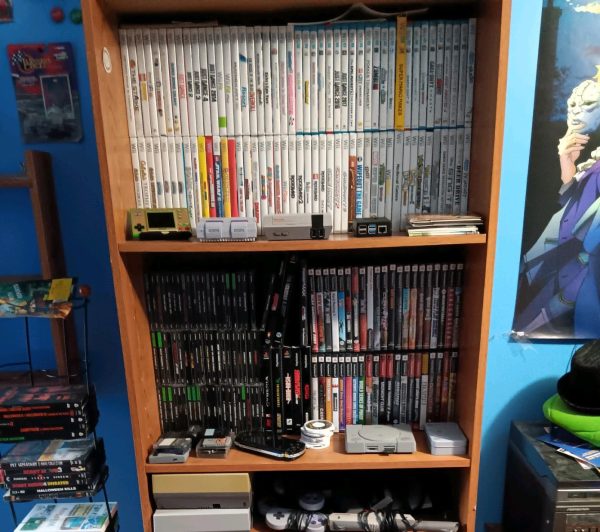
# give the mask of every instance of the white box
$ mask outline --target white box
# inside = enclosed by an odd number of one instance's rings
[[[427,438],[430,451],[432,455],[462,455],[466,454],[467,448],[467,439],[457,423],[451,422],[435,422],[425,424],[425,431]]]

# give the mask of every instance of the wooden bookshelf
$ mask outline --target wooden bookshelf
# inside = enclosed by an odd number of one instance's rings
[[[191,242],[128,242],[126,236],[127,210],[135,204],[118,35],[119,24],[154,21],[191,20],[251,21],[268,14],[274,21],[308,18],[324,19],[351,3],[346,0],[248,0],[242,3],[229,0],[197,2],[192,0],[82,0],[88,63],[110,254],[125,367],[143,525],[144,531],[151,532],[153,503],[149,487],[149,475],[168,472],[249,471],[274,471],[383,469],[394,471],[402,469],[452,469],[457,477],[460,521],[468,532],[474,532],[479,474],[482,412],[489,328],[502,149],[510,8],[510,0],[374,0],[367,4],[387,10],[430,7],[429,16],[475,16],[478,20],[469,209],[482,215],[486,223],[486,234],[471,236],[414,238],[395,236],[370,240],[338,236],[326,241],[228,243],[222,244]],[[146,463],[148,452],[161,432],[148,324],[144,302],[143,273],[148,258],[168,254],[170,259],[186,256],[206,257],[222,254],[225,261],[229,253],[263,253],[289,251],[325,252],[348,251],[366,261],[374,248],[381,255],[399,248],[407,260],[424,249],[431,257],[449,248],[460,254],[465,264],[456,410],[457,418],[469,441],[468,455],[459,457],[437,457],[427,454],[421,437],[418,452],[410,456],[349,456],[342,453],[341,438],[337,436],[331,449],[321,454],[311,451],[296,462],[284,463],[231,451],[230,457],[221,461],[193,459],[182,465],[150,465]]]

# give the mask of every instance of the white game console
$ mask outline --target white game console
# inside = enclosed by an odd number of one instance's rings
[[[364,520],[371,532],[379,532],[382,521],[382,516],[376,512],[370,512],[361,519],[358,513],[333,513],[329,515],[328,524],[330,531],[353,531],[357,532],[366,530]],[[410,514],[400,514],[398,513],[394,515],[394,523],[398,531],[417,530],[424,532],[457,532],[459,528],[459,523],[448,521],[418,521]]]
[[[409,424],[399,424],[395,425],[346,425],[345,448],[347,453],[373,453],[375,454],[412,453],[416,451],[416,442]]]
[[[264,215],[262,219],[262,228],[265,238],[269,240],[296,240],[319,239],[328,239],[331,233],[333,221],[331,213],[325,213],[323,214],[288,214]]]
[[[465,455],[467,452],[467,439],[457,423],[453,422],[434,422],[425,424],[425,431],[430,451],[432,455]]]
[[[153,519],[154,528],[154,532],[250,532],[252,528],[251,509],[184,509],[172,510],[160,509],[155,511]]]

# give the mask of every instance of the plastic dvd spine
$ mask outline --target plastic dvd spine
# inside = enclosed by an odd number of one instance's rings
[[[421,42],[420,63],[419,86],[419,127],[423,128],[427,127],[428,93],[429,51],[429,22],[423,21],[421,27]]]
[[[133,138],[137,136],[135,119],[135,108],[138,104],[139,98],[136,86],[136,101],[134,105],[134,96],[132,86],[131,66],[127,41],[127,30],[123,29],[119,29],[119,38],[124,87],[126,111],[129,137]],[[136,84],[137,86],[137,79],[135,79]]]
[[[366,218],[370,217],[371,180],[372,168],[371,164],[372,158],[372,134],[369,132],[365,132],[363,143],[364,148],[363,155],[364,160],[363,181],[363,199],[362,203],[363,211],[362,217]]]
[[[279,142],[280,148],[281,195],[281,212],[284,214],[289,214],[289,187],[289,177],[290,179],[289,170],[288,135],[282,135]]]
[[[159,126],[159,120],[163,113],[162,104],[157,94],[156,85],[161,83],[160,78],[155,79],[154,60],[154,48],[158,46],[158,42],[152,43],[152,32],[150,28],[144,28],[142,32],[142,36],[144,48],[144,55],[146,70],[148,97],[149,109],[151,132],[153,136],[158,136],[161,132]],[[162,96],[162,90],[159,95]]]
[[[280,143],[281,135],[274,135],[272,144],[273,148],[273,172],[274,194],[274,214],[283,214],[283,199],[281,163],[281,147]]]
[[[305,186],[304,171],[305,166],[304,153],[304,137],[300,135],[295,137],[296,147],[296,199],[297,213],[301,214],[305,212],[305,207],[304,202],[305,194],[304,190]]]
[[[379,119],[380,103],[380,92],[381,80],[380,76],[381,60],[381,44],[382,46],[381,33],[382,27],[377,24],[373,26],[372,55],[372,68],[371,87],[372,91],[371,102],[371,115],[370,130],[378,130],[380,123]]]
[[[324,132],[318,135],[318,146],[319,152],[317,168],[316,169],[319,176],[318,180],[319,184],[319,203],[317,212],[323,214],[327,212],[326,207],[327,181],[326,171],[327,171],[326,163],[327,159],[327,136]],[[313,158],[313,168],[315,164],[315,160]]]
[[[412,25],[412,43],[411,48],[412,52],[411,57],[412,68],[411,87],[411,122],[410,127],[415,129],[419,127],[419,113],[420,99],[419,95],[420,85],[420,73],[421,37],[421,23],[417,22]]]
[[[348,131],[348,86],[349,44],[348,40],[349,36],[348,27],[342,27],[341,32],[341,61],[340,96],[341,103],[340,107],[341,111],[340,125],[340,129],[343,133]]]
[[[311,140],[311,136],[307,135],[303,137],[303,151],[304,173],[304,213],[312,213],[312,159]]]
[[[291,133],[288,137],[288,149],[287,153],[288,161],[289,185],[288,190],[289,190],[288,211],[291,214],[297,214],[297,189],[298,183],[296,157],[296,149],[297,136]]]
[[[465,73],[466,77],[465,106],[465,127],[472,127],[473,103],[474,77],[475,75],[475,58],[476,36],[476,18],[470,18],[468,22],[468,41],[467,64]]]
[[[251,133],[250,122],[250,84],[249,80],[250,74],[249,48],[248,28],[239,25],[238,30],[238,46],[234,53],[238,53],[240,77],[240,98],[241,120],[241,126],[236,128],[243,135],[247,135]],[[234,52],[234,48],[232,48],[232,55]]]
[[[254,27],[246,27],[246,54],[248,85],[248,103],[249,125],[249,135],[258,135],[257,108],[256,79],[256,67],[255,63],[256,59],[254,42],[255,43]]]
[[[206,30],[203,28],[197,28],[198,40],[199,61],[200,77],[201,101],[202,112],[200,116],[202,117],[202,126],[198,125],[198,129],[203,131],[203,135],[210,135],[213,133],[211,125],[211,96],[209,74],[207,40]]]
[[[160,208],[165,208],[165,195],[162,168],[161,148],[160,143],[160,137],[152,137],[152,148],[154,163],[154,171],[156,187],[157,207]]]
[[[363,218],[363,212],[364,182],[364,133],[356,133],[356,161],[355,184],[355,207],[353,215],[357,218]]]
[[[320,213],[320,191],[321,187],[320,184],[319,161],[319,135],[312,135],[310,138],[310,150],[311,154],[310,161],[311,183],[311,213]]]
[[[219,126],[218,86],[217,85],[217,64],[215,42],[215,28],[206,28],[207,55],[210,104],[210,115],[211,123],[210,130],[213,135],[218,135],[220,131]]]
[[[279,93],[278,92],[280,115],[279,113],[280,124],[279,133],[285,136],[288,132],[288,116],[287,77],[287,40],[286,38],[287,26],[280,26],[277,28],[278,32],[278,73],[279,79],[278,83]]]
[[[337,133],[341,131],[341,90],[342,60],[341,31],[338,27],[333,30],[333,131]]]
[[[265,134],[269,135],[273,134],[273,110],[274,106],[272,88],[271,52],[270,29],[268,26],[262,26],[261,29],[262,38],[263,64],[263,90],[264,112],[264,128]]]
[[[268,213],[269,215],[276,214],[275,203],[275,186],[274,163],[274,136],[265,136],[265,159],[266,169],[267,191],[267,201]]]
[[[295,76],[295,43],[293,26],[287,26],[285,29],[286,49],[285,68],[286,75],[287,113],[287,132],[290,134],[296,134],[296,99]]]
[[[304,112],[303,57],[303,45],[302,30],[294,28],[294,71],[295,113],[296,133],[304,133],[304,125],[303,118]]]
[[[326,116],[327,111],[326,96],[326,37],[324,28],[320,28],[317,33],[317,49],[318,53],[317,60],[317,70],[316,74],[317,78],[317,95],[316,102],[318,105],[318,124],[317,131],[323,133],[327,131]]]
[[[347,195],[348,199],[347,204],[347,218],[348,230],[352,229],[356,213],[356,185],[357,163],[357,134],[353,132],[349,134],[348,168],[348,176]]]
[[[383,24],[381,28],[381,33],[379,75],[379,99],[378,103],[379,107],[379,127],[382,131],[387,129],[387,106],[388,92],[390,88],[389,71],[389,27],[387,24]]]
[[[168,141],[168,137],[162,135],[159,140],[161,156],[163,189],[165,200],[165,208],[173,208],[173,200],[172,177],[170,171]]]
[[[261,135],[258,139],[258,156],[260,183],[260,211],[261,215],[269,215],[268,190],[267,170],[266,147],[266,137]]]
[[[144,208],[144,200],[142,184],[141,179],[141,175],[140,164],[138,154],[138,138],[130,138],[130,147],[132,163],[133,174],[134,180],[134,188],[137,208]]]
[[[152,208],[151,197],[151,186],[148,171],[146,152],[146,143],[144,137],[138,137],[137,142],[137,153],[138,157],[140,178],[142,192],[143,208]]]
[[[174,31],[174,39],[177,70],[177,90],[181,131],[181,136],[189,136],[188,98],[186,78],[186,70],[185,53],[183,43],[183,30],[177,27]]]
[[[271,102],[272,118],[272,128],[271,132],[275,135],[279,135],[281,131],[280,89],[279,85],[280,81],[279,70],[279,35],[278,26],[268,26],[270,42],[270,86]]]
[[[325,70],[324,77],[325,85],[324,89],[325,119],[325,131],[331,134],[334,130],[334,34],[333,29],[327,28],[325,31]]]
[[[310,31],[307,29],[302,29],[302,87],[303,117],[303,133],[311,133],[311,111],[310,107],[312,104],[310,97],[310,79],[311,71],[310,52],[311,48],[310,35]]]
[[[256,134],[261,135],[265,134],[265,115],[264,92],[264,79],[263,66],[264,64],[262,38],[262,28],[259,26],[254,28],[254,65],[255,73],[254,77],[256,96],[256,111],[257,125]]]
[[[318,46],[317,29],[310,29],[310,63],[309,86],[309,101],[310,123],[310,133],[318,133],[319,120],[318,115],[319,114],[318,107],[318,81],[317,77],[318,63]]]
[[[394,129],[395,92],[396,66],[396,46],[397,42],[396,35],[396,28],[394,24],[390,24],[388,35],[388,83],[387,88],[386,111],[387,120],[386,129]]]
[[[223,52],[225,113],[227,123],[226,125],[227,135],[242,135],[241,116],[241,88],[240,55],[239,49],[240,43],[240,39],[237,26],[227,27],[223,26],[222,31]]]
[[[348,31],[348,97],[348,129],[351,133],[356,131],[356,49],[357,41],[356,39],[357,27],[350,27]]]
[[[378,196],[379,184],[380,162],[380,135],[378,131],[371,134],[371,151],[370,200],[370,207],[369,211],[371,216],[377,216],[378,210]]]
[[[191,31],[190,38],[192,59],[193,81],[194,104],[195,110],[195,121],[194,121],[196,132],[195,136],[204,135],[204,125],[202,103],[202,89],[201,78],[200,55],[199,33],[197,28],[192,28]],[[158,100],[158,91],[157,93],[157,102]],[[160,112],[159,114],[159,122],[160,120]]]
[[[217,100],[218,120],[218,130],[220,136],[226,136],[229,132],[227,118],[227,108],[225,92],[225,68],[226,58],[224,57],[225,51],[225,45],[224,41],[229,35],[229,27],[215,27],[214,31],[215,57],[216,77]]]
[[[356,70],[355,93],[355,112],[356,116],[355,121],[355,127],[357,132],[362,132],[364,129],[364,110],[365,88],[365,29],[363,25],[360,25],[357,30],[356,35]]]
[[[194,78],[192,49],[191,36],[192,28],[183,28],[182,33],[183,50],[185,73],[185,84],[188,122],[188,131],[187,135],[197,137],[196,118],[196,111],[194,89]]]

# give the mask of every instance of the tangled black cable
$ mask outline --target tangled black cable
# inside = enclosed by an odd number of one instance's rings
[[[404,532],[416,532],[418,523],[411,524],[403,513],[388,511],[378,511],[364,510],[358,513],[358,520],[363,532]],[[377,521],[377,526],[375,529],[368,524],[369,516],[374,516]],[[404,525],[404,529],[401,529],[396,525],[395,516],[399,515]]]
[[[292,530],[296,531],[305,532],[308,530],[308,526],[314,513],[308,513],[301,511],[293,511],[288,518],[286,526],[286,530]]]

